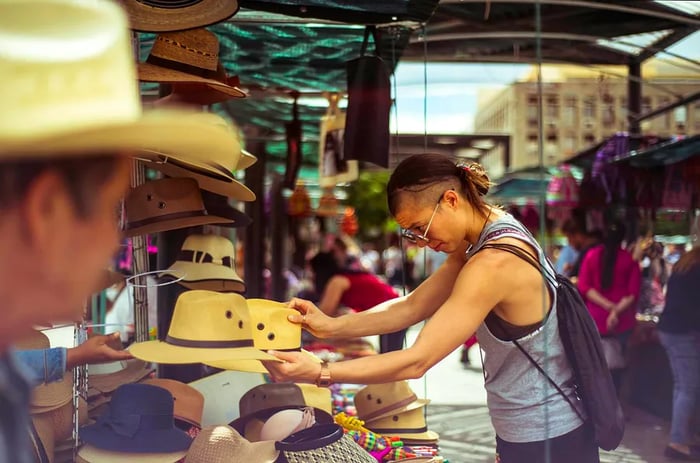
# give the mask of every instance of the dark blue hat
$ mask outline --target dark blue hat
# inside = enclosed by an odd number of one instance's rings
[[[125,384],[114,390],[108,410],[98,418],[96,424],[81,428],[80,437],[86,443],[103,450],[128,453],[169,453],[187,450],[192,442],[192,438],[174,425],[174,400],[172,394],[164,388],[143,384]]]

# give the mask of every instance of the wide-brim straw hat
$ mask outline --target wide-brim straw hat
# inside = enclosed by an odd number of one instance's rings
[[[389,383],[368,385],[359,390],[354,397],[354,404],[356,408],[358,418],[366,422],[403,412],[421,408],[430,403],[429,399],[419,399],[416,394],[412,391],[407,381],[398,381]]]
[[[169,364],[182,364],[239,359],[279,361],[276,357],[254,348],[249,310],[243,297],[235,293],[219,293],[211,291],[194,290],[182,293],[177,300],[167,336],[164,341],[149,341],[132,344],[128,349],[135,357],[150,362]]]
[[[130,359],[126,360],[92,365],[88,365],[88,383],[90,387],[94,388],[102,393],[110,393],[123,384],[138,382],[151,374],[154,370],[150,365],[143,361],[138,359]]]
[[[365,427],[370,430],[378,434],[386,436],[397,436],[403,439],[407,439],[423,441],[437,441],[440,435],[436,432],[428,430],[423,408],[416,408],[387,416],[378,419],[365,422]]]
[[[189,450],[185,459],[185,463],[227,463],[232,462],[261,463],[272,463],[277,460],[279,453],[275,448],[275,443],[272,441],[252,443],[245,439],[234,429],[229,426],[221,425],[205,427],[198,435]]]
[[[177,259],[170,267],[159,274],[159,278],[177,278],[179,284],[189,289],[222,292],[232,292],[243,293],[247,287],[235,269],[235,248],[231,240],[222,236],[211,234],[206,235],[196,234],[191,234],[184,241]]]
[[[123,463],[129,461],[141,463],[175,463],[180,461],[188,453],[185,451],[166,453],[128,453],[108,451],[100,449],[88,444],[84,444],[80,449],[76,459],[76,463]]]
[[[253,298],[246,301],[250,311],[253,328],[254,346],[264,351],[272,350],[289,351],[302,351],[317,363],[321,363],[321,359],[307,351],[301,350],[301,325],[289,321],[288,317],[299,312],[290,308],[286,304],[270,300]],[[207,364],[216,368],[248,372],[268,373],[260,361],[240,360],[230,360],[221,362],[211,362]]]
[[[147,148],[184,159],[196,158],[199,153],[217,157],[226,150],[233,135],[190,117],[196,111],[179,109],[161,109],[143,112],[136,75],[131,36],[126,15],[120,6],[111,2],[69,2],[58,0],[9,0],[0,2],[0,49],[13,52],[0,54],[0,75],[4,76],[0,92],[3,109],[0,119],[0,159],[29,159],[69,157],[102,156],[106,153],[137,155]],[[211,2],[207,1],[197,5],[203,7]]]
[[[168,2],[148,0],[120,0],[128,14],[131,28],[141,32],[157,32],[183,30],[213,25],[229,18],[236,14],[239,8],[237,0],[209,0],[178,2]],[[176,7],[179,2],[180,6]]]
[[[235,178],[233,174],[219,175],[218,169],[212,167],[213,171],[208,171],[196,172],[183,165],[170,162],[162,163],[150,163],[148,166],[159,171],[168,176],[173,178],[184,177],[195,179],[201,189],[208,191],[237,200],[249,202],[256,200],[256,195],[247,187]]]

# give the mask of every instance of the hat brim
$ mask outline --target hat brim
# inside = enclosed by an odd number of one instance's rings
[[[208,204],[204,199],[205,207],[209,213],[222,217],[224,217],[232,220],[234,222],[227,224],[221,224],[218,226],[229,228],[243,228],[249,226],[252,222],[252,218],[251,218],[243,212],[234,207],[226,205],[218,205]]]
[[[230,348],[200,348],[176,346],[163,341],[146,341],[132,344],[128,349],[134,357],[150,362],[162,364],[183,364],[200,363],[216,361],[246,359],[249,360],[261,360],[280,361],[275,357],[252,347]]]
[[[291,405],[287,406],[284,406],[258,410],[253,413],[240,417],[228,424],[246,438],[250,437],[244,435],[248,422],[254,419],[265,421],[279,411],[293,409],[300,409],[306,407],[303,405]],[[316,424],[333,424],[334,422],[333,416],[321,409],[315,407],[311,407],[314,411],[314,416],[316,420]],[[250,436],[254,440],[257,436]]]
[[[137,119],[107,121],[91,127],[82,126],[57,128],[54,133],[38,134],[25,134],[21,137],[0,139],[0,159],[54,158],[61,157],[99,156],[108,151],[136,157],[143,153],[148,157],[148,152],[163,153],[181,160],[198,159],[193,153],[207,153],[214,158],[225,158],[229,153],[231,145],[231,134],[210,121],[204,121],[190,111],[178,109],[158,109],[145,112]]]
[[[131,436],[117,433],[109,426],[98,421],[97,423],[80,428],[80,437],[82,441],[98,449],[122,453],[122,457],[135,453],[166,453],[186,452],[191,445],[193,438],[183,431],[175,427],[173,422],[172,428],[158,428],[146,429]]]
[[[216,368],[228,370],[257,373],[268,373],[268,371],[259,360],[226,360],[228,361],[214,362],[203,362],[207,365]],[[323,362],[321,359],[313,354],[303,349],[301,351],[309,356],[314,362],[319,364]]]
[[[73,396],[73,373],[70,371],[65,373],[62,380],[37,386],[32,392],[31,409],[31,413],[43,413],[57,409],[70,402]]]
[[[175,31],[203,27],[215,24],[229,18],[237,13],[239,9],[238,2],[234,0],[203,0],[182,8],[156,8],[148,6],[137,0],[122,0],[122,4],[128,13],[131,29],[142,32],[162,32]]]
[[[75,462],[98,463],[122,463],[125,461],[137,461],[141,463],[174,463],[179,461],[186,455],[187,451],[182,451],[167,453],[134,453],[116,452],[100,449],[86,443],[78,452],[78,458]]]
[[[88,380],[89,386],[94,388],[103,393],[111,393],[121,385],[140,381],[154,371],[154,368],[149,368],[147,364],[141,360],[135,359],[130,359],[126,361],[127,367],[124,369],[114,373],[98,375],[89,375]]]
[[[239,88],[219,81],[176,70],[146,62],[140,62],[138,65],[138,80],[145,82],[153,82],[175,84],[173,83],[195,84],[199,84],[221,95],[219,102],[225,101],[232,98],[246,98],[247,94]]]
[[[257,162],[257,157],[245,150],[241,150],[241,156],[238,163],[237,170],[244,170],[253,165]]]
[[[424,407],[430,403],[430,399],[416,399],[416,400],[402,407],[393,409],[379,415],[373,416],[368,420],[358,414],[358,418],[359,418],[368,423],[370,423],[378,420],[384,418],[402,413]]]
[[[218,176],[214,177],[206,174],[196,172],[172,163],[165,162],[163,163],[154,163],[148,164],[149,167],[159,171],[170,177],[177,178],[185,177],[195,179],[198,183],[200,188],[214,193],[246,202],[255,201],[256,195],[246,186],[234,178],[232,174],[228,174],[226,177]],[[218,173],[220,171],[213,171]]]
[[[126,238],[131,237],[168,231],[179,229],[212,224],[231,223],[232,220],[199,212],[193,212],[194,216],[160,221],[154,219],[150,224],[132,228],[127,227],[123,233]]]
[[[244,292],[246,287],[244,282],[234,269],[226,266],[212,263],[199,263],[184,261],[175,261],[170,267],[159,274],[159,277],[183,278],[177,283],[189,289],[197,289],[221,292]]]

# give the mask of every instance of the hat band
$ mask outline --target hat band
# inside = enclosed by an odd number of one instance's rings
[[[162,222],[168,220],[174,220],[186,218],[206,216],[209,215],[205,209],[200,210],[179,212],[161,215],[155,217],[151,217],[141,220],[127,222],[126,230],[130,230]]]
[[[210,253],[203,251],[183,250],[179,252],[176,260],[181,261],[199,263],[214,263],[214,258]],[[235,270],[234,261],[231,256],[225,256],[221,258],[221,265],[228,267]]]
[[[427,426],[419,428],[372,428],[370,429],[373,433],[391,436],[397,434],[415,434],[424,433],[428,431]]]
[[[411,394],[411,395],[397,402],[395,402],[385,407],[376,410],[361,417],[362,420],[366,422],[392,411],[406,406],[412,403],[417,400],[417,396],[415,394]]]
[[[166,336],[166,342],[173,345],[181,347],[198,348],[230,348],[253,347],[254,345],[252,339],[221,341],[207,341],[189,340],[178,338],[168,335]]]
[[[152,55],[149,56],[146,60],[147,63],[173,70],[178,71],[208,79],[219,81],[218,76],[215,70],[211,70],[172,60]],[[222,84],[227,85],[224,81]]]

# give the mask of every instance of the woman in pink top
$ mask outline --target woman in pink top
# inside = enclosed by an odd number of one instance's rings
[[[581,265],[577,285],[602,337],[616,337],[622,345],[622,352],[625,351],[626,343],[635,324],[636,307],[640,292],[641,272],[638,263],[634,260],[632,255],[621,247],[625,234],[625,229],[623,223],[615,222],[608,229],[603,244],[591,249],[586,255]],[[617,369],[612,371],[614,381],[619,388],[621,377],[621,371]]]

